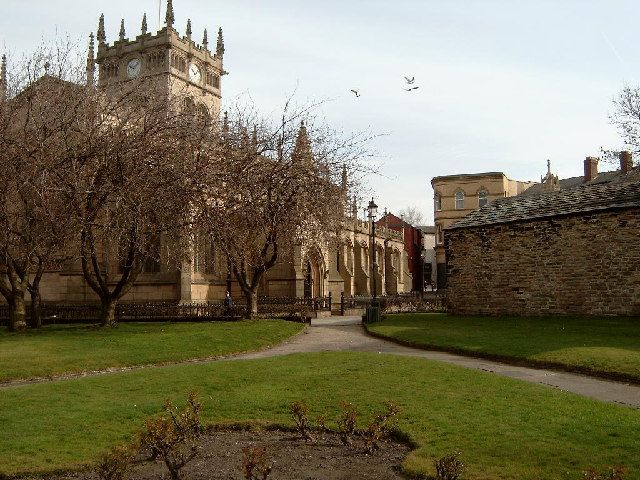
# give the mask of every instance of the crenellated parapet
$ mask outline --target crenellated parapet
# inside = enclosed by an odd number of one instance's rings
[[[168,0],[165,21],[165,26],[156,33],[149,32],[145,13],[143,18],[139,34],[131,38],[127,37],[124,19],[121,23],[118,39],[111,43],[107,42],[104,16],[101,15],[96,38],[98,42],[95,62],[98,66],[98,87],[107,86],[145,76],[167,76],[203,95],[209,95],[219,100],[202,103],[219,105],[221,95],[221,77],[226,74],[223,67],[224,45],[220,28],[215,52],[210,51],[206,28],[204,32],[201,44],[194,42],[190,19],[183,36],[174,26],[175,20],[172,1]]]
[[[370,221],[357,218],[347,218],[343,224],[343,226],[346,230],[350,230],[357,234],[366,235],[372,235],[372,225]],[[389,240],[403,242],[404,240],[402,232],[393,229],[378,225],[376,225],[375,231],[377,239],[382,241]]]

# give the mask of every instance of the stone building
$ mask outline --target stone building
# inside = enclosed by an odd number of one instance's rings
[[[100,17],[96,38],[99,45],[94,60],[94,46],[92,37],[87,62],[87,80],[92,83],[96,64],[98,65],[98,87],[107,90],[111,88],[120,90],[126,88],[127,82],[141,77],[157,79],[156,85],[162,93],[184,96],[185,106],[196,111],[200,110],[217,116],[220,112],[221,90],[221,77],[227,73],[223,68],[223,58],[225,50],[222,29],[219,28],[214,52],[209,49],[208,31],[204,29],[201,45],[194,40],[190,20],[188,20],[184,37],[174,27],[175,18],[172,2],[168,0],[167,4],[164,27],[154,35],[148,31],[146,13],[143,17],[139,33],[131,38],[126,37],[125,22],[121,21],[119,38],[110,44],[107,42],[104,15]]]
[[[98,43],[96,53],[93,35],[90,42],[87,63],[87,82],[105,90],[126,89],[128,84],[142,77],[155,79],[154,86],[162,93],[181,96],[186,109],[219,116],[222,94],[223,58],[225,50],[222,29],[218,30],[214,52],[209,49],[208,33],[205,29],[200,45],[193,40],[190,20],[183,36],[174,27],[173,1],[168,0],[164,27],[157,34],[148,33],[146,15],[142,20],[139,34],[127,39],[124,21],[121,22],[119,38],[111,44],[107,42],[104,16],[100,17],[96,39]],[[342,292],[348,295],[371,295],[371,275],[375,275],[379,295],[408,291],[411,287],[411,276],[407,268],[407,257],[404,253],[402,234],[390,229],[378,228],[375,246],[379,259],[375,273],[369,261],[371,251],[370,224],[357,218],[354,210],[345,219],[337,244],[282,245],[280,260],[263,278],[258,295],[282,297],[322,297],[330,294],[339,298]],[[208,238],[196,238],[190,261],[184,262],[179,268],[169,267],[169,261],[149,261],[123,300],[136,302],[157,301],[199,302],[223,299],[228,289],[240,298],[240,289],[230,274],[226,260]],[[77,303],[95,302],[99,299],[85,281],[79,264],[51,266],[45,273],[41,285],[42,300],[46,302]],[[99,78],[93,78],[97,65]],[[6,73],[6,61],[0,73]],[[3,96],[5,82],[0,82]]]
[[[573,314],[599,314],[640,315],[640,171],[631,168],[630,154],[623,153],[620,172],[602,177],[599,182],[593,183],[593,179],[572,188],[554,188],[534,194],[498,199],[450,226],[445,233],[448,283],[447,296],[450,312],[457,314],[517,315]]]
[[[375,244],[377,259],[375,272],[371,263],[372,253],[371,222],[357,218],[354,211],[344,219],[342,229],[335,241],[323,244],[287,244],[280,248],[281,254],[276,265],[266,272],[261,281],[258,295],[273,297],[327,297],[330,292],[334,299],[342,295],[372,295],[372,275],[375,275],[377,295],[397,294],[410,291],[412,277],[408,270],[407,255],[403,248],[403,238],[401,233],[389,228],[377,226]],[[212,264],[203,263],[203,252],[196,253],[191,265],[183,265],[183,278],[191,277],[184,285],[190,288],[179,298],[174,297],[170,300],[195,301],[209,301],[223,298],[227,289],[231,288],[233,296],[240,297],[241,293],[238,284],[229,276],[224,258],[217,256],[214,246],[211,251]],[[143,300],[138,296],[134,300]]]
[[[502,172],[485,172],[487,173],[460,174],[434,177],[431,182],[434,193],[434,218],[436,230],[435,238],[436,242],[437,284],[438,288],[444,288],[446,277],[446,262],[444,244],[444,230],[458,220],[496,199],[518,195],[535,185],[535,182],[531,182],[511,180]]]
[[[423,237],[422,254],[424,263],[423,274],[424,291],[436,289],[437,284],[437,268],[436,253],[435,249],[436,245],[436,230],[435,226],[419,226],[423,233],[422,239]]]

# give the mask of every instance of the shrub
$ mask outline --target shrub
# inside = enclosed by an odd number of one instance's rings
[[[313,438],[310,432],[310,422],[308,416],[309,412],[309,408],[304,402],[300,401],[294,401],[290,407],[290,411],[293,417],[298,432],[302,438],[306,441],[313,441]]]
[[[367,428],[365,434],[365,439],[366,449],[368,453],[372,453],[378,449],[379,449],[379,441],[390,433],[393,429],[393,420],[400,410],[398,406],[391,402],[385,402],[385,410],[374,415],[374,418]]]
[[[461,476],[466,466],[459,460],[460,452],[457,452],[441,458],[435,461],[436,475],[436,480],[458,480]]]
[[[326,425],[326,418],[324,415],[320,415],[316,417],[316,423],[317,427],[320,431],[325,432],[329,431],[328,427]]]
[[[198,441],[202,431],[202,426],[200,420],[200,405],[196,400],[195,393],[191,392],[188,396],[187,404],[181,412],[167,400],[164,405],[164,413],[145,422],[145,426],[140,436],[140,446],[149,448],[154,457],[160,457],[166,465],[172,480],[180,480],[180,470],[198,454]]]
[[[583,472],[582,480],[624,480],[624,478],[627,470],[625,466],[610,467],[605,468],[605,471],[599,472],[593,468],[591,468],[587,471]]]
[[[337,420],[338,430],[342,442],[346,445],[351,444],[351,437],[355,434],[357,427],[357,417],[358,413],[356,408],[352,403],[343,401],[340,404],[341,413]]]
[[[130,446],[118,445],[113,447],[101,457],[97,467],[97,475],[102,480],[123,480],[125,479],[131,463],[135,454],[133,450]]]
[[[267,480],[272,470],[272,465],[268,461],[266,455],[266,448],[263,446],[250,446],[243,448],[243,454],[242,471],[246,480]]]

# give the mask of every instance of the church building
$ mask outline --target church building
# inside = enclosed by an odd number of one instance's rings
[[[175,20],[172,0],[167,0],[164,27],[154,34],[148,30],[146,14],[142,19],[139,30],[135,35],[127,36],[124,19],[121,23],[118,38],[110,44],[106,36],[104,15],[100,16],[96,38],[91,35],[87,60],[87,82],[105,91],[127,88],[127,83],[139,78],[154,79],[153,86],[170,95],[182,95],[185,108],[219,117],[221,109],[223,66],[225,50],[222,29],[218,29],[215,45],[210,44],[207,29],[196,40],[189,20],[182,36],[174,26]],[[375,246],[371,244],[371,223],[357,218],[355,203],[346,216],[337,243],[320,245],[283,245],[281,259],[265,274],[258,295],[274,297],[327,297],[330,293],[336,298],[344,295],[371,295],[371,276],[375,275],[378,295],[401,293],[411,290],[412,282],[401,232],[378,226]],[[231,275],[226,260],[206,238],[196,239],[190,261],[184,262],[179,269],[166,267],[165,262],[148,262],[131,289],[124,298],[123,302],[201,302],[222,300],[229,289],[236,298],[241,297],[240,289]],[[70,303],[91,303],[99,300],[86,282],[79,266],[53,267],[45,273],[41,286],[43,302]],[[379,260],[374,267],[369,260],[372,247],[376,249]]]

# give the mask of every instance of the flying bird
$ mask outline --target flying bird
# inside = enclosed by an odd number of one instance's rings
[[[356,97],[360,97],[359,91],[354,89],[349,90],[354,93]]]
[[[415,82],[415,78],[414,76],[410,78],[406,76],[404,77],[407,83],[408,84],[410,85],[414,83]]]
[[[415,87],[406,88],[403,90],[410,92],[414,90],[416,90],[420,87],[418,86],[413,86]]]

